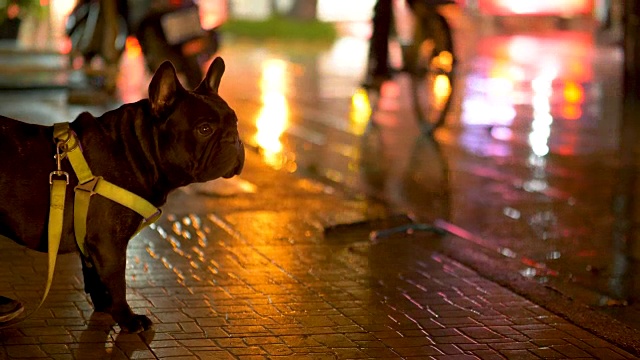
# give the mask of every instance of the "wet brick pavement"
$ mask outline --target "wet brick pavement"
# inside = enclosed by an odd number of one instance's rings
[[[241,178],[245,181],[216,182],[175,192],[166,206],[164,218],[132,241],[128,255],[129,300],[137,312],[149,315],[155,323],[154,330],[141,334],[122,334],[107,314],[94,313],[83,288],[78,255],[61,255],[53,289],[42,309],[20,325],[0,330],[0,359],[29,358],[77,359],[355,359],[359,358],[472,359],[614,359],[637,358],[637,347],[614,344],[555,315],[536,304],[489,280],[449,257],[450,249],[460,243],[431,234],[398,235],[375,242],[369,241],[369,231],[393,225],[381,222],[364,222],[384,215],[383,208],[360,199],[351,199],[331,188],[267,168],[254,152],[249,152],[247,166]],[[0,241],[0,294],[21,299],[31,313],[45,285],[46,257],[5,241]],[[11,116],[46,113],[51,121],[71,118],[75,110],[59,109],[58,102],[33,105],[30,97],[24,104],[3,93],[2,112]],[[255,85],[257,76],[237,77]],[[58,82],[49,73],[47,84],[55,88]],[[0,72],[5,80],[13,70]],[[249,68],[240,66],[243,76]],[[625,328],[616,324],[615,331]]]
[[[0,330],[0,359],[29,358],[74,359],[130,358],[135,359],[333,359],[385,358],[392,359],[532,359],[553,358],[576,359],[629,359],[635,356],[572,324],[470,270],[436,250],[443,238],[428,233],[390,237],[376,242],[369,241],[369,230],[392,225],[379,222],[361,222],[381,215],[375,205],[351,199],[324,186],[267,168],[253,151],[249,153],[242,181],[219,182],[177,191],[165,208],[165,216],[151,229],[144,230],[129,246],[127,278],[130,302],[137,312],[149,315],[155,323],[154,330],[141,334],[121,334],[108,315],[93,312],[83,288],[78,255],[61,255],[52,292],[42,308],[28,320],[16,326]],[[0,245],[0,294],[17,297],[27,304],[27,313],[33,309],[43,288],[46,269],[45,256],[4,241]]]

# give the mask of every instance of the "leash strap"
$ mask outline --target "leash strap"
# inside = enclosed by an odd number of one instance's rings
[[[61,240],[63,224],[64,210],[64,206],[66,191],[67,181],[63,180],[52,180],[51,190],[50,208],[48,230],[48,275],[45,290],[40,303],[34,312],[38,310],[41,307],[45,300],[52,284],[56,260]]]
[[[20,319],[14,319],[8,322],[0,324],[0,329],[3,329],[28,319],[40,309],[49,293],[52,284],[57,256],[61,239],[62,233],[64,213],[64,207],[66,192],[66,187],[68,184],[68,175],[60,170],[53,172],[50,178],[51,187],[50,200],[50,207],[48,229],[48,267],[47,280],[44,292],[39,303],[36,308],[27,315]],[[66,176],[66,180],[53,179],[53,175]]]
[[[6,323],[0,324],[0,330],[29,318],[38,311],[43,304],[48,294],[52,284],[57,256],[61,240],[62,234],[64,215],[64,209],[66,193],[66,187],[69,182],[69,174],[61,170],[61,161],[63,150],[56,141],[56,157],[57,169],[49,174],[50,192],[50,204],[48,224],[48,263],[47,280],[44,292],[40,301],[36,308],[26,316],[19,320],[14,319]],[[63,177],[64,180],[55,178],[53,177]]]
[[[48,295],[52,284],[58,252],[61,240],[62,234],[64,215],[64,209],[66,193],[66,187],[69,182],[69,174],[61,170],[61,161],[66,151],[66,141],[60,141],[55,135],[55,131],[56,127],[54,125],[54,142],[56,145],[56,153],[55,157],[57,165],[57,169],[49,174],[50,190],[50,204],[48,224],[48,263],[47,280],[44,292],[38,305],[33,311],[23,318],[19,320],[14,320],[0,326],[0,329],[28,319],[40,309]],[[54,177],[64,177],[64,180],[58,179],[54,179]]]

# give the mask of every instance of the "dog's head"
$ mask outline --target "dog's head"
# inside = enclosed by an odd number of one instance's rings
[[[211,64],[204,79],[194,91],[184,89],[177,78],[175,69],[170,62],[164,62],[155,73],[149,86],[149,100],[152,114],[156,121],[156,152],[164,175],[177,185],[185,185],[192,182],[202,182],[221,177],[229,178],[240,173],[244,163],[244,147],[239,137],[236,114],[218,94],[218,89],[225,67],[223,60],[218,57]]]

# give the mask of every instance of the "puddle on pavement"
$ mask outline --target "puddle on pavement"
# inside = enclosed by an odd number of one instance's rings
[[[201,194],[213,196],[220,196],[227,197],[242,194],[255,193],[257,189],[256,185],[237,176],[229,179],[221,178],[201,183],[195,183],[181,188],[182,191],[188,195],[193,194]]]

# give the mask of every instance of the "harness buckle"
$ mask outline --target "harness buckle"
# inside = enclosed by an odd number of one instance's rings
[[[56,146],[62,151],[62,158],[66,157],[66,154],[78,148],[82,151],[80,146],[80,142],[78,141],[76,133],[72,129],[68,129],[64,134],[60,134],[55,137]]]
[[[52,184],[53,184],[53,177],[56,176],[60,176],[60,177],[64,176],[66,181],[67,186],[69,183],[69,175],[67,172],[59,170],[57,170],[52,172],[51,171],[49,178],[49,183]]]
[[[78,184],[74,189],[75,191],[79,190],[89,192],[91,196],[95,194],[96,194],[95,189],[97,185],[99,180],[103,178],[100,176],[95,176],[91,179],[81,184]]]

